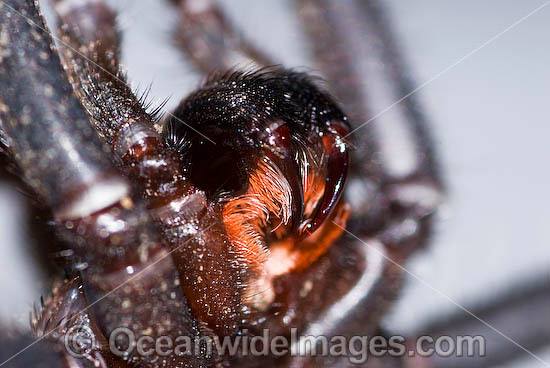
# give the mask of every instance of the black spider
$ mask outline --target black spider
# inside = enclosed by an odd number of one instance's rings
[[[277,66],[237,34],[214,4],[197,7],[195,1],[175,1],[182,23],[177,36],[187,54],[210,78],[162,120],[158,110],[151,112],[128,86],[120,65],[120,39],[113,11],[101,1],[57,1],[61,61],[33,0],[7,0],[0,3],[0,113],[2,142],[35,195],[51,210],[60,250],[71,250],[66,282],[56,287],[32,321],[35,333],[54,352],[46,366],[88,367],[160,366],[165,367],[224,365],[247,366],[338,366],[345,358],[303,357],[248,357],[241,350],[235,354],[141,355],[134,351],[121,357],[113,353],[108,341],[111,331],[124,326],[139,334],[174,337],[257,336],[266,328],[273,335],[288,336],[292,327],[304,335],[368,335],[378,331],[378,321],[397,291],[402,271],[384,257],[400,262],[425,243],[430,229],[430,220],[441,199],[441,187],[422,116],[411,102],[406,102],[397,119],[375,129],[370,124],[353,133],[369,116],[365,102],[376,92],[398,96],[408,86],[378,10],[370,1],[343,6],[327,1],[302,0],[297,2],[329,89],[342,102],[343,110],[313,77]],[[84,330],[96,343],[77,358],[67,353],[65,335],[76,328]],[[246,58],[259,67],[251,71],[235,70],[234,62]],[[373,56],[386,62],[385,71],[371,69]],[[370,42],[357,42],[366,29],[372,34]],[[348,194],[341,199],[349,166]],[[400,364],[397,358],[372,364]],[[364,76],[373,77],[369,84],[363,84]],[[344,227],[368,244],[345,232]],[[126,342],[115,341],[121,350]]]

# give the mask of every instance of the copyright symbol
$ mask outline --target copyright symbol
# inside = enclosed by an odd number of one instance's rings
[[[70,328],[66,333],[64,337],[64,344],[67,351],[70,355],[76,358],[81,358],[90,353],[90,351],[94,348],[95,344],[95,338],[93,332],[88,326],[76,325]]]

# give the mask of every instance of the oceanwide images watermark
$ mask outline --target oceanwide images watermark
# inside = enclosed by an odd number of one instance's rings
[[[112,331],[108,340],[110,352],[118,356],[168,356],[172,355],[229,356],[271,356],[278,357],[288,355],[296,357],[318,356],[335,357],[347,357],[351,364],[364,364],[370,356],[379,357],[387,355],[394,357],[411,356],[426,357],[436,355],[443,357],[455,356],[460,357],[482,357],[486,355],[484,337],[479,335],[443,336],[434,337],[426,335],[418,337],[409,342],[405,337],[397,335],[389,336],[324,336],[298,335],[297,328],[291,328],[289,336],[278,335],[272,336],[268,329],[264,329],[262,335],[249,336],[247,330],[243,330],[241,335],[230,337],[204,336],[199,338],[187,336],[152,336],[145,334],[137,334],[124,326]],[[79,358],[86,357],[94,349],[99,348],[89,327],[85,326],[72,326],[64,336],[65,347],[70,355]]]

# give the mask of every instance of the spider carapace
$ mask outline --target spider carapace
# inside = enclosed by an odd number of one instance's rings
[[[129,341],[110,340],[111,331],[125,327],[137,335],[200,338],[210,336],[228,337],[261,335],[267,329],[272,336],[289,335],[292,327],[304,334],[348,335],[376,331],[380,315],[395,292],[400,271],[383,257],[388,253],[400,260],[424,243],[429,227],[429,220],[439,201],[439,187],[429,149],[412,143],[414,159],[406,174],[394,175],[382,148],[375,150],[359,141],[353,151],[349,142],[353,124],[318,80],[298,71],[275,66],[231,27],[213,2],[199,7],[195,1],[175,1],[182,21],[177,37],[189,57],[209,75],[196,91],[183,100],[175,110],[162,117],[159,109],[152,111],[130,88],[120,65],[120,39],[114,11],[102,1],[55,1],[60,49],[58,53],[33,0],[6,0],[0,4],[0,94],[1,142],[32,193],[50,209],[59,254],[69,259],[64,282],[58,284],[31,322],[35,333],[56,353],[50,366],[85,367],[168,367],[224,365],[280,365],[307,366],[330,365],[332,361],[282,356],[248,357],[239,351],[230,356],[202,351],[198,354],[144,355],[134,350],[122,355],[113,354],[113,345],[120,351]],[[78,357],[67,353],[66,334],[76,327],[87,330],[95,343]],[[354,116],[362,105],[341,84],[355,79],[331,74],[331,67],[323,68]],[[367,196],[354,201],[342,195],[349,168],[353,187],[367,188]],[[424,132],[401,123],[394,127],[425,142]],[[323,7],[315,2],[301,1],[307,17],[314,17]],[[243,57],[258,66],[245,71],[230,67]],[[307,23],[319,27],[313,34],[323,34],[323,20],[312,19]],[[348,225],[370,245],[344,233]],[[322,56],[329,52],[319,43],[316,51]],[[329,50],[345,56],[345,50]]]

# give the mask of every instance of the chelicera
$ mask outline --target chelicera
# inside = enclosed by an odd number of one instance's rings
[[[361,121],[363,98],[345,43],[353,41],[353,34],[346,36],[334,5],[305,0],[298,2],[330,89],[350,110],[350,119],[325,87],[309,75],[277,66],[235,31],[214,4],[174,0],[182,21],[177,35],[183,50],[209,78],[174,111],[160,118],[159,110],[151,112],[129,87],[120,65],[120,38],[113,10],[101,1],[57,1],[59,55],[33,0],[8,0],[0,3],[0,107],[4,147],[37,198],[50,209],[61,248],[74,264],[32,321],[35,333],[52,352],[50,366],[163,367],[226,365],[244,366],[271,365],[314,366],[339,364],[322,358],[263,357],[190,355],[161,357],[133,355],[113,356],[107,342],[110,332],[121,327],[152,336],[235,336],[246,333],[253,336],[268,328],[272,335],[288,335],[292,327],[305,334],[347,335],[372,333],[395,292],[401,273],[384,255],[400,261],[426,242],[430,219],[440,200],[440,186],[425,130],[417,121],[400,121],[389,128],[414,140],[405,144],[405,166],[392,164],[397,160],[384,136],[369,129],[348,137]],[[73,326],[84,326],[92,332],[97,344],[79,360],[62,349],[63,334]],[[258,67],[244,72],[234,68],[235,60],[250,60]],[[342,196],[348,172],[349,195]],[[345,229],[368,242],[369,246],[346,233]],[[328,26],[341,31],[327,33]],[[360,136],[372,133],[367,142]]]

